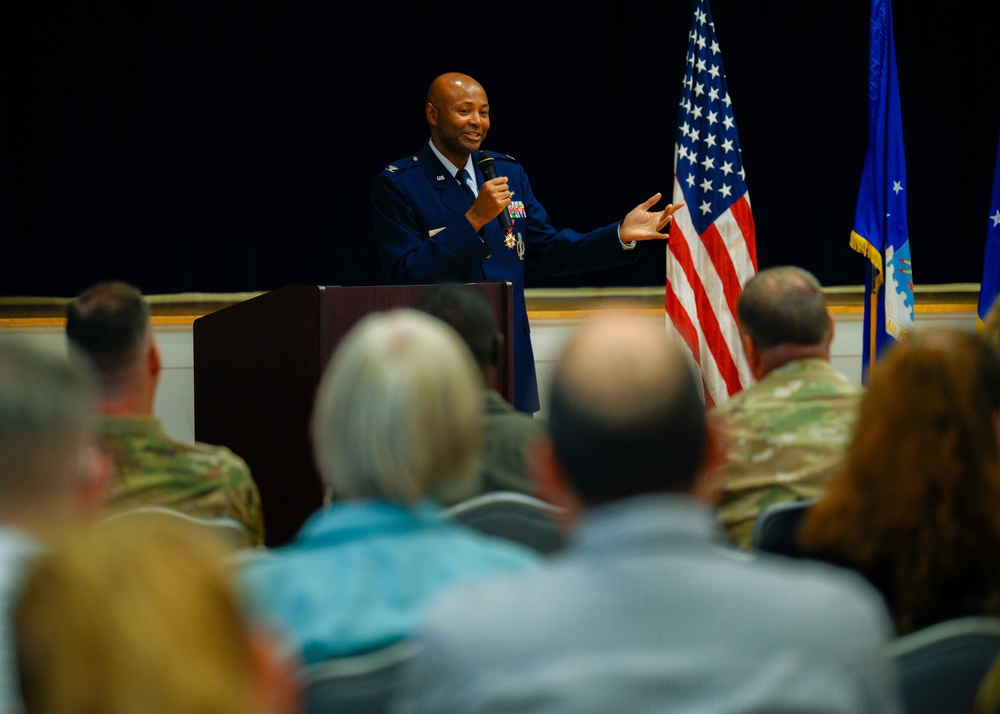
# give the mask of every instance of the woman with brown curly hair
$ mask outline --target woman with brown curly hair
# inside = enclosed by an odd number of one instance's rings
[[[1000,614],[1000,363],[985,341],[975,333],[939,328],[917,332],[895,347],[873,368],[844,469],[832,479],[825,494],[809,511],[797,536],[800,552],[859,570],[882,592],[901,635],[953,617],[977,614]]]

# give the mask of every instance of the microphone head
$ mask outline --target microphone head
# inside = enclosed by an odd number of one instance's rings
[[[489,151],[480,151],[477,161],[477,163],[487,181],[497,177],[494,157]]]
[[[484,177],[487,181],[497,178],[497,172],[494,157],[490,152],[481,150],[477,159],[477,163]],[[497,218],[503,230],[510,234],[512,226],[511,216],[507,208],[503,208]],[[513,243],[507,246],[512,247]]]

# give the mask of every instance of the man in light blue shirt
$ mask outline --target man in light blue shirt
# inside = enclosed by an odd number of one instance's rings
[[[395,710],[407,714],[458,712],[494,713],[725,712],[898,713],[897,676],[880,650],[893,634],[881,597],[858,576],[828,566],[742,552],[727,543],[708,500],[707,463],[715,452],[715,438],[706,421],[697,381],[682,350],[658,327],[629,312],[613,312],[582,327],[570,340],[554,372],[548,422],[551,440],[532,451],[535,477],[549,499],[567,508],[576,519],[569,547],[544,569],[453,589],[434,600],[418,632],[419,654],[406,672]]]

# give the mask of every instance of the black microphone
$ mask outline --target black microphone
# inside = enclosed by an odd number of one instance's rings
[[[497,177],[495,162],[493,155],[487,151],[480,151],[477,163],[484,177],[488,181]],[[504,207],[498,216],[498,220],[505,233],[511,232],[512,228],[511,218],[507,207]]]

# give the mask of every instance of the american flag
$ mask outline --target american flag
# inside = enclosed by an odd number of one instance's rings
[[[743,286],[757,271],[754,225],[736,127],[708,0],[695,0],[675,145],[673,202],[685,201],[687,205],[673,214],[666,260],[666,327],[683,338],[701,369],[707,407],[720,403],[754,382],[741,345],[736,314],[736,302]]]

